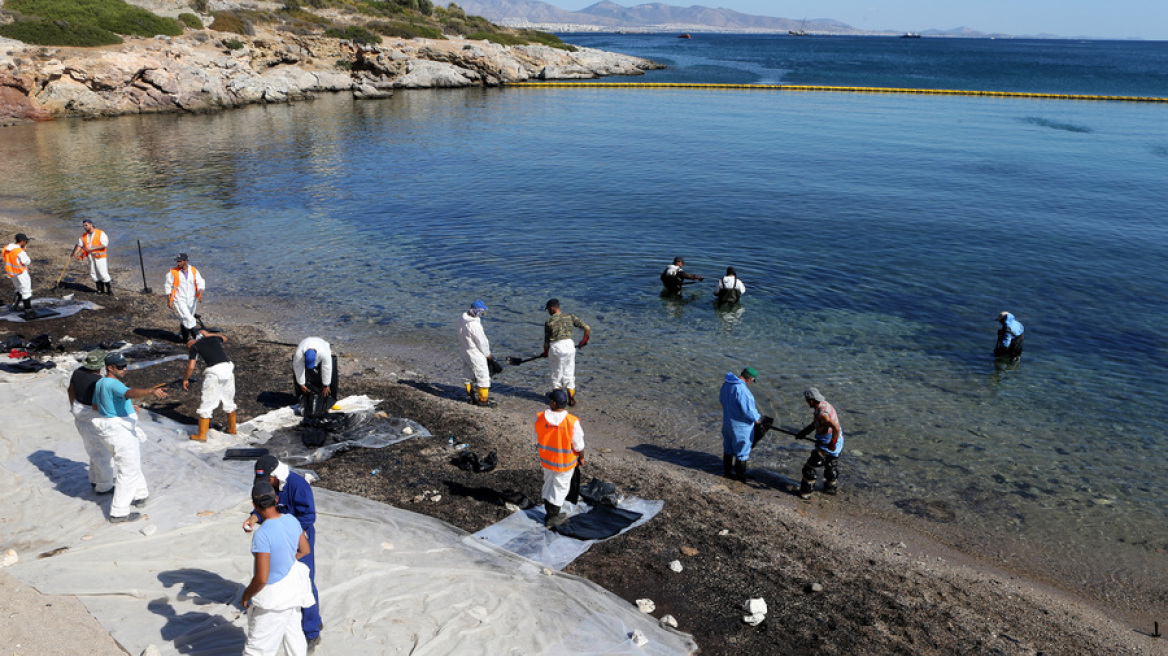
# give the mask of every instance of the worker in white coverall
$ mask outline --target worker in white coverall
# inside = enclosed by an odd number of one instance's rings
[[[75,370],[71,376],[67,391],[75,424],[89,458],[88,479],[96,494],[101,495],[112,493],[114,486],[114,475],[112,456],[92,421],[100,416],[93,409],[95,385],[102,379],[101,372],[106,354],[104,350],[94,350],[87,354],[81,367]]]
[[[459,334],[463,357],[470,369],[470,380],[466,381],[465,385],[469,401],[482,405],[488,405],[491,372],[489,364],[492,358],[489,343],[482,326],[481,318],[488,308],[482,300],[476,300],[468,311],[460,315]]]
[[[27,312],[32,312],[31,301],[32,296],[31,277],[29,271],[31,259],[25,249],[31,239],[22,233],[15,234],[14,243],[9,244],[4,248],[3,257],[6,274],[12,282],[15,290],[15,299],[11,306],[12,311],[18,311],[23,301],[23,309]]]
[[[337,379],[338,375],[336,356],[332,355],[329,343],[320,337],[308,337],[300,342],[294,354],[292,363],[295,393],[303,416],[312,416],[313,411],[311,402],[314,396],[321,396],[328,400],[325,406],[325,411],[334,404],[337,396]]]
[[[112,295],[111,280],[108,270],[107,252],[109,243],[108,235],[102,230],[96,228],[92,220],[87,219],[82,222],[84,232],[78,243],[77,258],[83,260],[88,259],[90,266],[90,275],[99,293]]]
[[[552,390],[548,397],[549,409],[537,415],[534,427],[544,479],[542,491],[546,514],[545,525],[550,528],[560,525],[569,518],[560,511],[571,489],[571,482],[578,466],[584,463],[584,435],[578,418],[566,411],[568,396],[563,389]]]
[[[545,334],[542,357],[550,358],[551,382],[553,389],[567,389],[568,405],[573,407],[576,403],[575,392],[575,351],[586,346],[590,338],[590,327],[576,316],[561,312],[559,300],[551,299],[544,306],[550,317],[545,321]],[[573,342],[574,328],[582,329],[585,333],[578,345]]]
[[[187,253],[180,253],[175,259],[176,265],[168,273],[165,283],[165,292],[168,297],[168,306],[173,309],[180,321],[180,339],[184,344],[193,338],[197,320],[196,316],[197,304],[205,288],[205,281],[197,269],[188,262]]]
[[[114,492],[109,511],[109,522],[116,523],[139,520],[141,514],[129,512],[131,505],[144,508],[149,493],[141,467],[140,442],[145,441],[145,436],[137,425],[137,415],[131,401],[149,397],[166,398],[166,392],[160,388],[129,388],[122,382],[127,368],[127,362],[121,353],[111,353],[104,358],[107,372],[106,376],[97,382],[94,391],[94,409],[100,416],[93,421],[107,447],[112,454],[116,472]]]

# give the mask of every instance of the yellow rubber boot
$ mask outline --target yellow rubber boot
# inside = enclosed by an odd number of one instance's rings
[[[206,441],[211,419],[207,418],[199,418],[198,423],[198,431],[197,435],[189,435],[190,440],[201,441]]]
[[[568,391],[569,398],[568,405],[571,406],[576,406],[575,393],[575,388],[570,388],[566,391]]]
[[[484,387],[479,387],[477,391],[478,391],[478,404],[483,406],[488,405],[489,389]]]
[[[470,382],[466,382],[465,386],[468,402],[474,403],[475,399],[475,395],[474,388]]]
[[[227,414],[228,421],[228,425],[226,433],[232,435],[237,435],[237,427],[236,412],[231,412]]]

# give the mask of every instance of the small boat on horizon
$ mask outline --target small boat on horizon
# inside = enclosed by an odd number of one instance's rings
[[[787,33],[791,36],[810,36],[810,33],[804,30],[804,26],[806,22],[806,17],[801,23],[799,30],[791,30]]]
[[[908,32],[898,37],[905,39],[917,39],[921,38],[921,34],[919,33]]]
[[[688,33],[684,33],[680,35],[676,38],[685,39],[690,39],[693,37]]]

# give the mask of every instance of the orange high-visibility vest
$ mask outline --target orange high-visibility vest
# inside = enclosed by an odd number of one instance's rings
[[[12,245],[10,248],[6,248],[3,254],[5,269],[7,276],[11,278],[20,275],[27,271],[27,267],[19,261],[19,256],[25,251],[18,245]]]
[[[101,230],[95,228],[92,234],[88,233],[83,233],[82,238],[82,244],[85,251],[95,259],[107,258],[107,248],[101,245],[101,237],[105,234]]]
[[[577,456],[572,447],[572,439],[577,418],[569,413],[558,426],[549,425],[542,411],[537,417],[535,424],[535,430],[537,434],[540,460],[543,467],[556,472],[565,472],[570,471],[576,466]]]
[[[176,298],[179,288],[180,283],[181,269],[179,266],[171,269],[172,279],[172,287],[169,298],[172,302]],[[192,265],[188,265],[188,274],[191,278],[194,287],[195,295],[197,298],[199,294],[197,279],[198,275],[197,269]]]

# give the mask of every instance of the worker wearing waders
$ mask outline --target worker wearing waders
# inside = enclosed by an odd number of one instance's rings
[[[745,292],[745,285],[739,280],[733,267],[727,267],[726,275],[719,280],[717,287],[714,292],[716,299],[716,303],[720,305],[732,305],[738,303],[741,297]]]
[[[319,642],[322,625],[319,606],[319,596],[315,583],[315,524],[316,514],[314,497],[311,485],[302,477],[272,455],[264,455],[255,462],[255,473],[257,482],[267,482],[279,493],[277,507],[279,512],[291,515],[297,519],[308,541],[311,552],[300,560],[308,567],[313,603],[304,607],[301,624],[305,636],[309,644],[309,654]],[[253,513],[244,524],[244,530],[250,532],[264,521],[262,516]]]
[[[198,434],[188,436],[191,440],[206,441],[213,411],[221,404],[227,415],[228,423],[226,434],[236,435],[236,416],[234,366],[227,356],[223,347],[228,338],[223,334],[203,329],[197,329],[192,339],[187,342],[188,353],[189,357],[182,384],[184,390],[189,390],[190,378],[194,371],[197,358],[201,356],[206,366],[202,388],[201,402],[196,412],[198,419]]]
[[[1022,355],[1024,326],[1009,312],[1004,311],[999,314],[997,319],[1001,326],[997,334],[997,341],[994,351],[994,356],[1016,358]]]
[[[312,548],[296,519],[278,510],[276,491],[265,481],[256,481],[251,494],[254,511],[263,521],[252,537],[251,550],[254,559],[253,576],[241,597],[241,605],[248,610],[247,641],[242,652],[243,656],[276,656],[282,645],[285,656],[304,656],[309,653],[309,646],[301,626],[301,609],[314,602],[308,569],[303,560],[312,556]]]
[[[140,519],[140,513],[130,512],[131,505],[139,508],[144,507],[149,493],[141,467],[140,442],[145,441],[145,436],[137,425],[137,416],[132,401],[152,396],[156,398],[166,398],[166,392],[160,388],[129,388],[122,382],[127,368],[127,362],[121,353],[111,353],[104,358],[107,374],[95,384],[93,407],[100,416],[93,421],[100,436],[112,455],[115,472],[114,492],[109,511],[109,522],[114,523],[133,521]]]
[[[754,396],[747,386],[757,380],[758,372],[752,367],[745,367],[739,376],[727,371],[720,391],[719,398],[723,411],[722,435],[723,441],[723,473],[725,477],[745,481],[746,477],[746,463],[749,459],[753,443],[755,425],[761,425],[762,416],[756,408]]]
[[[815,448],[802,470],[802,478],[799,494],[802,499],[809,499],[816,479],[816,468],[824,467],[824,493],[834,495],[838,492],[838,473],[837,462],[844,444],[844,439],[836,411],[832,405],[828,403],[817,388],[811,387],[804,392],[805,400],[814,411],[812,423],[797,433],[797,438],[804,438],[814,432]]]
[[[89,458],[88,479],[96,494],[103,495],[111,493],[114,488],[114,473],[111,453],[102,439],[93,421],[100,416],[93,410],[95,385],[102,379],[101,371],[107,352],[95,349],[87,354],[81,366],[73,372],[67,390],[74,422]]]
[[[492,358],[489,343],[482,326],[481,318],[487,310],[486,304],[480,300],[476,300],[467,312],[460,315],[459,334],[463,358],[469,368],[471,380],[465,382],[468,400],[479,405],[487,405],[489,401],[489,393]]]
[[[583,432],[578,418],[567,412],[568,396],[562,389],[552,390],[548,397],[549,409],[537,415],[534,426],[540,460],[544,473],[544,481],[542,492],[546,515],[545,524],[549,529],[563,524],[568,518],[566,514],[561,513],[561,509],[568,495],[577,466],[584,463],[583,451],[585,447]]]
[[[562,313],[558,299],[550,299],[544,307],[550,316],[545,323],[545,336],[542,357],[550,357],[551,384],[554,389],[566,389],[568,398],[567,406],[575,406],[575,351],[587,345],[590,338],[590,327],[574,315]],[[574,327],[585,331],[582,339],[577,346],[573,341]]]
[[[168,306],[173,309],[180,321],[180,340],[184,343],[192,339],[197,322],[196,314],[198,301],[200,301],[205,287],[205,281],[197,269],[188,262],[187,253],[180,253],[175,259],[175,265],[168,273],[165,283],[165,292],[168,296]]]
[[[32,312],[31,300],[32,296],[31,277],[29,271],[31,259],[25,249],[31,239],[22,233],[15,234],[14,242],[9,244],[4,248],[3,257],[6,274],[11,280],[15,290],[15,299],[11,306],[12,311],[18,311],[22,303],[25,312]]]
[[[337,397],[338,371],[336,356],[331,353],[331,348],[328,342],[318,337],[308,337],[300,342],[293,356],[294,394],[298,399],[302,416],[309,417],[323,415],[335,402]]]
[[[668,266],[662,273],[660,278],[667,295],[680,295],[686,280],[701,281],[705,279],[701,276],[687,273],[683,271],[684,261],[682,257],[675,257],[672,265]]]
[[[112,295],[111,280],[108,270],[107,252],[109,241],[108,235],[102,230],[96,228],[92,220],[87,219],[82,222],[84,232],[79,240],[76,258],[82,260],[89,259],[91,278],[94,282],[98,293]]]

